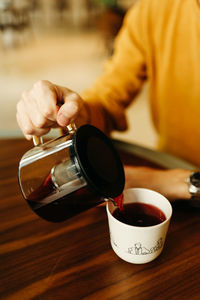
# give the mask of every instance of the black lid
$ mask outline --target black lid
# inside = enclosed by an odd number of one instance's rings
[[[77,129],[73,139],[73,143],[75,154],[78,160],[81,172],[88,184],[95,192],[104,197],[114,197],[119,196],[123,192],[125,181],[124,171],[122,163],[118,154],[113,145],[111,140],[101,131],[95,127],[90,125],[84,125]]]

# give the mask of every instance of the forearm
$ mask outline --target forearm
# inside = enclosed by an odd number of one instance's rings
[[[190,194],[188,190],[188,186],[185,180],[191,173],[191,171],[182,169],[173,169],[167,170],[155,169],[147,167],[143,167],[125,166],[126,184],[126,188],[138,187],[147,188],[154,190],[161,193],[165,196],[171,201],[182,199],[186,200],[191,198]]]

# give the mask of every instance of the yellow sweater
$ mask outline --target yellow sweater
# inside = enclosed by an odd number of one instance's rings
[[[105,131],[109,131],[113,129],[122,130],[126,129],[125,109],[132,101],[147,78],[150,84],[150,102],[153,122],[160,137],[159,142],[159,148],[192,162],[200,166],[200,41],[200,6],[197,0],[139,0],[127,14],[122,28],[115,42],[114,55],[106,64],[105,71],[96,82],[91,89],[85,91],[82,96],[87,103],[90,111],[91,123]]]

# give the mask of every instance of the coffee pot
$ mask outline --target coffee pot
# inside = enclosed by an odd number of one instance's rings
[[[87,124],[76,129],[76,126],[73,124],[68,126],[66,134],[55,139],[43,143],[41,138],[40,143],[24,154],[19,163],[18,178],[21,191],[25,199],[33,211],[41,217],[48,221],[57,222],[63,221],[101,203],[106,199],[112,199],[118,196],[123,192],[125,179],[123,166],[119,156],[110,139],[101,131],[95,127]]]

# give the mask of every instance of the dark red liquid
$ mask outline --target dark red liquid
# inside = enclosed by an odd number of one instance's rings
[[[42,205],[38,207],[38,204],[42,203],[42,200],[46,197],[51,195],[57,190],[51,178],[51,174],[49,174],[41,185],[33,192],[28,197],[27,201],[33,210],[41,217],[49,221],[56,222],[60,222],[65,220],[76,215],[76,214],[80,213],[85,210],[93,207],[103,202],[103,198],[97,195],[86,186],[79,189],[73,192],[55,200],[50,203]]]
[[[149,204],[143,203],[127,203],[129,204],[124,204],[123,209],[117,208],[114,210],[113,215],[116,219],[126,224],[134,226],[144,227],[156,225],[161,223],[166,220],[166,216],[165,215],[160,209],[155,206]]]
[[[37,209],[37,204],[39,201],[38,199],[38,202],[34,201],[27,201],[31,207],[39,216],[48,221],[55,222],[60,222],[72,217],[78,214],[103,202],[103,198],[102,198],[98,195],[97,195],[93,192],[86,186],[78,190],[66,195],[63,197],[56,200]],[[41,196],[41,192],[40,194],[38,196]],[[37,196],[36,194],[34,195]]]
[[[41,185],[40,187],[39,187],[29,195],[28,200],[35,201],[37,202],[46,197],[50,195],[56,189],[54,184],[53,183],[51,178],[51,174],[49,174]]]
[[[118,207],[120,211],[123,210],[124,202],[124,194],[123,193],[118,196],[113,198],[113,199],[115,203]]]

